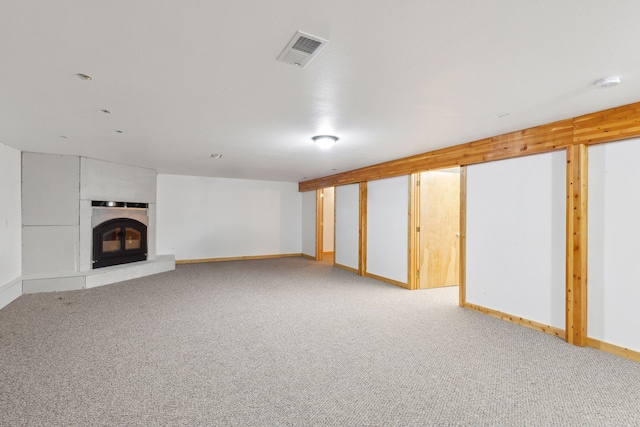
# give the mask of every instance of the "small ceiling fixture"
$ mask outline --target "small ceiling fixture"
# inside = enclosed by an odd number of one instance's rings
[[[111,114],[111,111],[106,109],[101,109],[100,111],[105,114]]]
[[[116,134],[117,133],[123,134],[124,132],[121,130],[115,130]]]
[[[222,158],[222,154],[215,153],[217,154],[211,154],[210,158],[211,157],[213,159],[218,159]]]
[[[609,88],[614,87],[620,84],[622,79],[618,76],[609,76],[611,77],[607,77],[597,80],[595,83],[596,88]]]
[[[91,81],[92,79],[93,78],[89,75],[81,73],[77,73],[76,75],[79,79],[87,81]]]
[[[328,149],[334,146],[338,140],[339,138],[335,136],[327,135],[320,135],[312,137],[312,139],[316,145],[322,149]]]

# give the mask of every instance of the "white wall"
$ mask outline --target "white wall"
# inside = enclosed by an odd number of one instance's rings
[[[298,192],[297,183],[246,180],[169,175],[158,175],[157,192],[157,253],[175,254],[176,260],[186,260],[248,256],[300,254],[302,237],[302,193]]]
[[[566,156],[564,151],[474,165],[467,168],[466,295],[467,302],[563,329],[565,325],[565,168]]]
[[[404,176],[372,181],[368,183],[367,194],[367,273],[404,283],[408,282],[408,213],[409,205],[409,176]]]
[[[316,257],[316,191],[308,191],[302,193],[302,253],[309,256]]]
[[[323,189],[323,252],[334,252],[334,231],[335,219],[334,221],[335,194],[334,187],[330,187]]]
[[[0,242],[3,242],[0,246],[0,308],[4,307],[22,294],[22,284],[20,278],[22,271],[22,249],[21,194],[21,152],[0,143]]]
[[[355,269],[358,269],[359,251],[359,184],[348,185],[335,187],[335,254],[334,263]]]
[[[640,157],[640,139],[632,140],[593,146],[589,148],[588,240],[589,261],[588,280],[588,306],[587,335],[592,338],[640,352],[640,311],[637,306],[640,299],[640,233],[638,185],[640,181],[640,170],[637,166],[637,161]]]

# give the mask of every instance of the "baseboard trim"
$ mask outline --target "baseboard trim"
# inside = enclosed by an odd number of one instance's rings
[[[21,276],[13,280],[0,286],[0,309],[6,306],[12,302],[23,294],[23,287],[22,278]]]
[[[334,255],[334,252],[332,251],[328,251],[330,252],[323,252],[323,255]]]
[[[214,258],[196,259],[176,260],[175,263],[179,264],[208,263],[230,261],[248,260],[269,259],[279,258],[296,257],[306,256],[300,253],[295,253],[293,254],[280,254],[266,255],[250,256],[230,257]]]
[[[334,262],[334,266],[342,269],[353,273],[358,274],[358,269],[350,267],[340,264]]]
[[[366,273],[366,277],[367,277],[384,282],[400,287],[406,289],[410,289],[409,284],[405,283],[391,279],[376,275],[370,273]]]
[[[305,254],[301,254],[301,256],[308,259],[316,261],[316,257],[311,255]]]
[[[562,339],[566,339],[566,334],[564,330],[559,328],[547,325],[520,317],[512,315],[466,302],[462,306],[465,308],[507,321],[552,335]]]
[[[622,347],[611,344],[595,339],[587,337],[586,342],[587,346],[609,353],[628,359],[633,361],[640,362],[640,352],[632,350]]]

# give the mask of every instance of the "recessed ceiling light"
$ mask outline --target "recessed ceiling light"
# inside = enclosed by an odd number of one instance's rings
[[[121,134],[125,133],[121,130],[116,130],[114,131]]]
[[[81,73],[77,73],[76,75],[79,79],[87,81],[91,81],[92,79],[92,77],[86,74]]]
[[[335,136],[327,135],[320,135],[312,137],[312,139],[316,145],[322,149],[328,149],[335,145],[339,138]]]
[[[60,138],[66,139],[70,138],[66,135],[60,135]]]
[[[100,111],[105,114],[111,114],[111,111],[106,109],[101,109]]]
[[[595,83],[596,88],[609,88],[614,87],[620,84],[622,79],[618,76],[609,76],[611,77],[607,77],[597,80]]]
[[[218,159],[222,158],[222,154],[211,154],[211,156],[210,157],[214,159]]]

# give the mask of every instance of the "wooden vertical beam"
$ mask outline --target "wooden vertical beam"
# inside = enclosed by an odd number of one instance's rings
[[[323,252],[323,189],[317,189],[316,192],[316,255],[315,257],[316,261],[321,261]]]
[[[419,234],[416,229],[419,225],[419,205],[420,189],[418,185],[420,177],[420,173],[414,173],[410,175],[409,189],[408,232],[408,289],[415,290],[419,288],[419,282],[417,272],[418,267],[419,245]]]
[[[459,262],[459,305],[464,306],[466,302],[466,223],[467,201],[467,167],[462,165],[460,172],[460,211]]]
[[[367,249],[367,182],[361,182],[359,185],[359,237],[359,258],[358,273],[361,277],[366,275]]]
[[[584,143],[567,147],[567,194],[566,217],[566,341],[577,346],[585,346],[587,342],[587,206],[588,189],[587,185],[588,159],[588,149]]]

